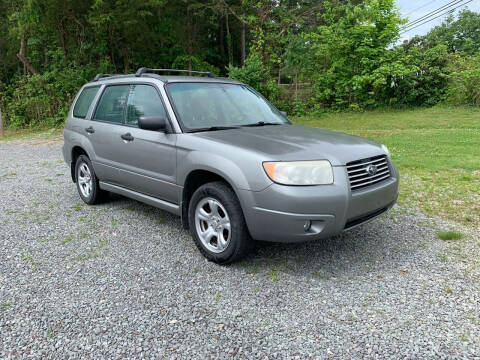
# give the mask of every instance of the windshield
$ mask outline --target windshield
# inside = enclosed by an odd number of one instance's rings
[[[259,124],[263,125],[274,124],[285,124],[290,122],[273,106],[252,89],[244,85],[216,83],[172,83],[167,86],[172,101],[182,124],[187,130],[206,129],[213,127],[232,127]]]

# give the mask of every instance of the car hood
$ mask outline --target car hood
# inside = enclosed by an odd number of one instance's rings
[[[206,132],[195,133],[196,136],[231,146],[230,150],[245,150],[257,153],[262,156],[263,161],[315,160],[328,159],[333,165],[340,166],[352,161],[383,154],[385,154],[379,143],[365,138],[327,130],[299,125],[286,125],[252,127]]]

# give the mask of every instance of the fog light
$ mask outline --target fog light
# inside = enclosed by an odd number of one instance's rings
[[[311,226],[311,224],[312,224],[310,220],[307,220],[306,222],[305,220],[304,229],[306,231],[310,230]]]

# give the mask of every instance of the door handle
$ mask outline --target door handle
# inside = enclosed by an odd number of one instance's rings
[[[126,141],[129,142],[134,140],[134,138],[130,133],[126,133],[126,134],[121,135],[121,138]]]
[[[90,134],[93,134],[95,131],[93,127],[91,126],[86,128],[85,127],[85,131]]]

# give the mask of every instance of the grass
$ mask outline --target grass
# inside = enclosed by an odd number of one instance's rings
[[[39,127],[41,128],[27,129],[4,129],[4,137],[0,136],[0,141],[16,140],[18,139],[29,138],[42,137],[46,135],[49,136],[56,136],[61,134],[63,129],[61,128],[53,128],[43,127],[45,128]]]
[[[480,226],[480,109],[435,107],[427,109],[376,111],[357,113],[333,113],[320,116],[297,118],[294,123],[340,131],[373,139],[386,145],[390,150],[392,158],[400,172],[400,192],[399,203],[416,207],[428,214],[459,222],[476,227]]]
[[[35,267],[36,266],[41,264],[40,261],[37,260],[33,258],[34,257],[28,254],[22,253],[20,254],[22,259],[23,260],[28,263],[29,263]]]
[[[64,238],[61,242],[62,246],[63,245],[70,243],[73,239],[72,236],[68,236]]]
[[[452,230],[442,231],[444,230],[442,230],[437,232],[437,236],[439,239],[447,241],[452,240],[458,240],[462,238],[463,236],[464,235],[460,232]]]
[[[11,301],[2,301],[1,303],[1,307],[5,308],[8,307],[12,306],[13,304],[13,302]]]

